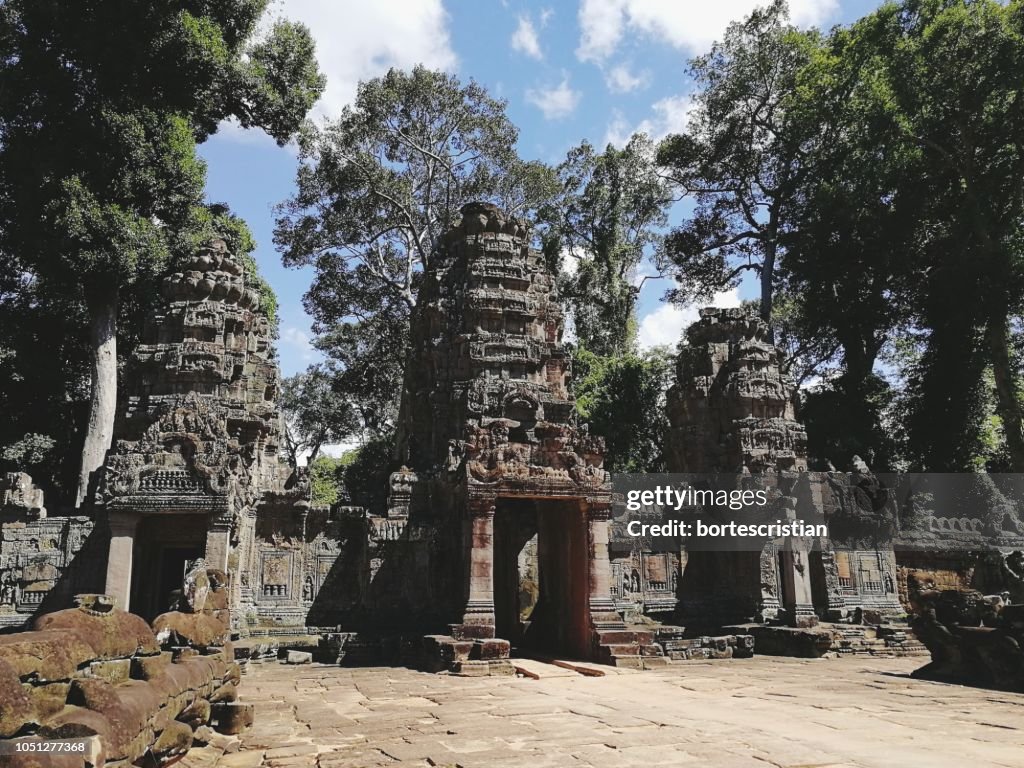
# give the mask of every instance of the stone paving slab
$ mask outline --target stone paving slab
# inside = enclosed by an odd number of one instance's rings
[[[908,676],[921,659],[850,658],[809,660],[759,657],[673,665],[664,669],[600,677],[551,673],[531,662],[541,678],[467,678],[423,673],[401,668],[343,668],[328,666],[251,665],[240,689],[243,700],[256,704],[256,725],[242,737],[242,751],[221,756],[195,749],[182,762],[183,768],[374,768],[386,766],[446,768],[639,768],[661,766],[725,768],[1017,768],[1024,766],[1024,696],[915,680]]]

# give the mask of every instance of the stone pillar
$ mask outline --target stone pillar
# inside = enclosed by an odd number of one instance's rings
[[[815,626],[818,622],[814,608],[810,572],[809,553],[812,541],[797,537],[789,537],[780,553],[780,567],[782,571],[782,599],[785,609],[785,617],[790,626],[802,628]],[[786,521],[791,523],[796,519],[795,500],[791,497],[783,497]]]
[[[116,607],[126,611],[130,610],[130,599],[132,579],[133,553],[136,532],[140,516],[131,512],[108,512],[108,524],[111,536],[108,553],[104,592],[113,598]]]
[[[230,536],[233,523],[233,516],[230,512],[226,512],[211,519],[207,533],[205,551],[205,559],[208,567],[218,569],[229,573],[228,560],[231,549]]]
[[[602,614],[615,613],[615,608],[611,593],[611,567],[609,553],[609,530],[610,504],[603,502],[585,502],[587,515],[589,548],[589,601],[591,614]]]
[[[468,564],[468,596],[462,626],[452,629],[455,634],[465,637],[486,638],[495,636],[495,615],[493,585],[493,542],[495,507],[495,500],[490,497],[471,501],[469,505],[469,511],[466,560]]]

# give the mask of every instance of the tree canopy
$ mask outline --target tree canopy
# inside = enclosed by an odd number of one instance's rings
[[[415,305],[421,273],[429,265],[440,236],[457,220],[460,207],[471,201],[494,201],[511,214],[529,217],[556,191],[552,171],[541,163],[523,161],[515,151],[518,131],[506,115],[505,102],[492,98],[478,82],[461,83],[456,77],[419,66],[408,72],[393,69],[384,76],[360,83],[354,102],[321,129],[309,125],[301,138],[297,193],[279,207],[275,238],[287,266],[312,265],[317,273],[304,301],[319,336],[318,345],[332,363],[337,376],[335,389],[353,399],[369,431],[382,434],[395,425],[410,313]]]
[[[10,0],[0,5],[0,231],[0,248],[50,287],[82,300],[89,315],[92,353],[91,398],[76,498],[84,499],[90,476],[110,444],[117,388],[117,332],[120,308],[136,288],[145,291],[175,256],[209,231],[209,210],[202,204],[206,169],[194,150],[226,118],[235,117],[243,127],[262,127],[282,144],[294,134],[323,88],[308,29],[279,20],[262,39],[253,38],[269,0],[140,4]]]

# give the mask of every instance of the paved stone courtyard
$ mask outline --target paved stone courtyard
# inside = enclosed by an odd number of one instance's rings
[[[906,675],[921,664],[921,658],[804,659],[760,657],[673,666],[664,670],[642,672],[607,670],[605,677],[589,677],[532,661],[522,663],[542,678],[459,678],[390,668],[348,669],[324,666],[294,667],[276,664],[253,665],[242,684],[243,698],[256,703],[256,727],[244,736],[242,752],[222,756],[211,750],[193,750],[180,764],[181,768],[240,768],[306,766],[329,768],[374,768],[378,766],[547,767],[713,766],[717,768],[826,767],[951,768],[1024,765],[1024,695],[910,680]]]
[[[301,766],[328,768],[374,768],[378,766],[549,767],[711,766],[715,768],[828,767],[956,768],[990,766],[1024,767],[1024,696],[914,680],[907,677],[922,659],[857,658],[806,660],[757,657],[751,659],[679,664],[662,670],[640,672],[609,669],[604,677],[586,676],[538,662],[522,662],[541,678],[466,678],[422,673],[400,668],[350,669],[318,665],[298,667],[272,663],[251,666],[241,685],[244,700],[257,704],[255,729],[244,735],[242,751],[223,756],[209,748],[190,752],[180,764],[182,768],[241,768]]]

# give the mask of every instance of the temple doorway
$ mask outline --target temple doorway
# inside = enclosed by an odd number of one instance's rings
[[[583,658],[591,656],[591,630],[589,616],[589,546],[586,514],[578,500],[499,499],[496,505],[494,531],[494,595],[496,634],[522,651]]]
[[[183,515],[152,515],[141,519],[137,532],[132,579],[131,610],[149,621],[169,610],[177,592],[181,589],[184,576],[190,564],[205,555],[207,520],[205,516]]]

